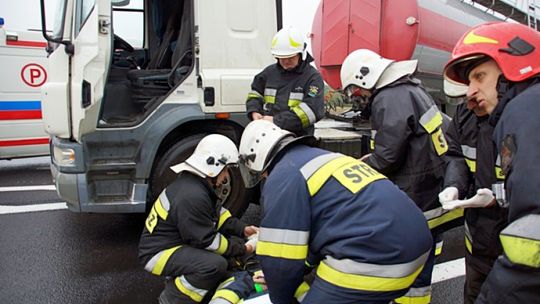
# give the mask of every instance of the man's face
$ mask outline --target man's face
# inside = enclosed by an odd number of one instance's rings
[[[287,58],[278,58],[278,61],[282,68],[286,70],[291,70],[298,66],[300,59],[300,54],[296,54],[295,56]]]
[[[222,186],[224,184],[228,183],[229,179],[230,179],[229,168],[227,167],[225,167],[218,175],[216,179],[216,185],[214,186],[218,187]]]
[[[495,61],[490,60],[479,65],[472,69],[468,76],[470,82],[468,88],[466,96],[467,96],[467,108],[472,111],[478,116],[482,116],[492,113],[498,102],[496,86],[497,86],[498,78],[501,73],[501,71]]]

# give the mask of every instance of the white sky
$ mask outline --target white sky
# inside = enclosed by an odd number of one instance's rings
[[[5,23],[4,27],[8,30],[41,29],[40,4],[40,0],[0,0],[0,17],[4,18]],[[307,34],[311,32],[311,26],[313,17],[320,0],[283,0],[283,22],[285,26],[291,25],[297,27],[302,31]],[[51,29],[53,24],[54,12],[58,0],[45,0],[45,4],[47,11],[47,28]]]

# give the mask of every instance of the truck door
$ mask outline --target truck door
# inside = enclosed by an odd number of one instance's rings
[[[197,2],[198,22],[197,40],[199,43],[200,73],[206,96],[211,96],[213,100],[205,100],[205,112],[224,112],[245,111],[245,102],[254,75],[260,72],[262,68],[274,61],[269,50],[272,38],[277,31],[277,20],[276,1],[272,0],[259,1],[245,0],[204,0]]]
[[[111,56],[112,35],[111,0],[76,0],[74,4],[73,19],[72,41],[74,49],[74,53],[70,60],[71,77],[70,84],[71,125],[72,137],[79,142],[82,136],[95,130],[96,128]]]

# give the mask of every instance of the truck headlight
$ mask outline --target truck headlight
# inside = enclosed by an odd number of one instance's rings
[[[75,151],[72,149],[68,148],[64,148],[54,147],[53,150],[53,155],[55,163],[62,166],[67,166],[74,165],[75,161]]]

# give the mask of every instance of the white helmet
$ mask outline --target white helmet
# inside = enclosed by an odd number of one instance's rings
[[[249,188],[254,186],[260,181],[262,173],[267,169],[276,153],[272,153],[283,139],[287,137],[294,138],[294,134],[288,131],[283,130],[274,124],[266,120],[255,120],[248,124],[243,133],[240,144],[239,166],[245,185]]]
[[[302,59],[305,60],[306,56],[306,44],[305,37],[301,34],[299,30],[293,27],[288,27],[280,30],[275,34],[272,40],[271,49],[272,55],[276,58],[289,58],[299,53],[302,54]]]
[[[196,174],[202,177],[215,177],[221,172],[226,165],[237,163],[238,159],[238,150],[235,144],[228,137],[218,134],[211,134],[204,137],[198,144],[192,155],[184,162],[170,168],[175,172],[178,173],[182,171],[188,171]]]
[[[361,88],[369,90],[373,89],[386,68],[393,62],[393,60],[387,59],[368,49],[360,49],[354,51],[347,56],[344,61],[341,68],[340,75],[343,90],[347,89],[351,85],[355,85]]]

